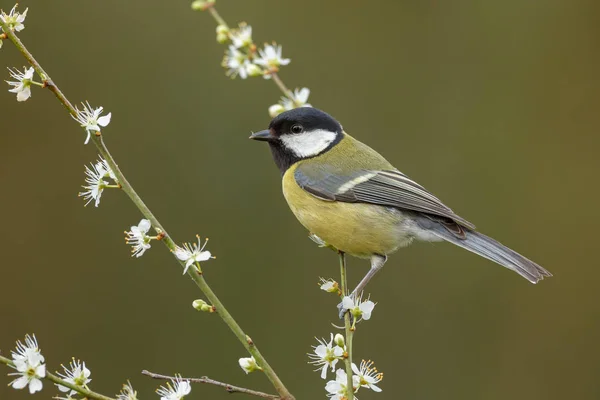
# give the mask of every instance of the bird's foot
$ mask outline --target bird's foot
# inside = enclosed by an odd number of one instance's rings
[[[353,315],[349,312],[349,308],[346,308],[350,305],[348,304],[347,303],[345,308],[344,304],[344,300],[337,305],[339,318],[342,320],[344,320],[346,313],[349,313],[350,320],[351,324],[353,320]],[[354,293],[353,293],[348,296],[351,300],[352,303],[356,302],[355,301],[355,297],[356,297]]]
[[[343,302],[341,302],[337,305],[338,311],[339,319],[344,320],[345,314],[349,311],[343,307]]]

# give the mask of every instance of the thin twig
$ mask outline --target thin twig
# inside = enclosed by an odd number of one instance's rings
[[[279,88],[283,93],[293,101],[296,102],[296,101],[292,92],[284,83],[276,72],[271,72],[270,75],[273,81]]]
[[[199,378],[177,378],[183,380],[188,381],[195,383],[200,383],[209,384],[217,386],[222,387],[229,393],[242,393],[258,397],[277,400],[282,399],[278,396],[246,388],[236,386],[225,383],[204,376]],[[143,369],[142,374],[150,377],[154,379],[169,380],[175,380],[175,377],[154,373]]]
[[[352,362],[352,347],[353,331],[351,325],[351,319],[350,312],[346,312],[344,315],[346,342],[346,348],[347,356],[344,360],[347,377],[347,400],[353,400],[354,398]],[[343,296],[346,296],[347,292],[347,273],[345,257],[345,253],[338,250],[340,264],[341,288]]]
[[[228,29],[229,29],[229,27],[225,20],[223,19],[215,8],[213,3],[209,8],[208,6],[208,10],[211,15],[219,25],[222,25]]]
[[[114,400],[114,399],[92,391],[73,384],[64,380],[57,376],[47,371],[46,372],[44,379],[68,388],[73,390],[88,398],[98,400]],[[0,356],[0,362],[9,366],[15,368],[15,365],[10,359]]]
[[[282,382],[255,345],[244,332],[211,289],[201,274],[194,268],[188,268],[188,275],[214,305],[218,314],[246,349],[255,359],[275,388],[283,400],[293,400],[294,398]],[[127,180],[110,153],[103,140],[101,133],[97,133],[91,136],[96,147],[102,156],[108,163],[121,185],[123,190],[130,198],[143,215],[149,220],[156,231],[163,236],[162,242],[172,251],[176,250],[176,245],[166,231]],[[9,38],[44,81],[47,87],[51,90],[72,116],[76,115],[77,111],[66,97],[20,40],[1,18],[0,25]],[[185,268],[185,263],[174,257],[181,267]]]

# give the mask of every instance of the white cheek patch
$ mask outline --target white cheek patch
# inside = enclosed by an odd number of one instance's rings
[[[322,152],[336,139],[337,134],[338,133],[326,130],[316,130],[297,134],[285,134],[279,137],[285,147],[294,153],[298,158],[305,158],[315,156]]]

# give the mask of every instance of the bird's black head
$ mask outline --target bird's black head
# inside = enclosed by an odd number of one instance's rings
[[[333,117],[322,111],[311,107],[301,107],[282,113],[273,119],[269,125],[269,129],[255,133],[249,138],[257,140],[265,141],[269,143],[275,162],[283,174],[291,165],[300,160],[314,157],[329,150],[343,138],[343,128]]]

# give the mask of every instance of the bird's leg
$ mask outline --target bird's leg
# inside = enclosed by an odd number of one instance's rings
[[[367,274],[363,278],[356,287],[350,295],[353,300],[357,298],[361,293],[364,289],[368,283],[383,266],[387,260],[387,256],[384,256],[375,254],[371,258],[371,267]],[[338,306],[340,319],[343,319],[346,311],[345,308],[344,310],[341,302]]]
[[[378,254],[371,256],[371,267],[367,274],[366,274],[353,291],[351,295],[355,299],[364,289],[368,283],[383,266],[387,260],[387,256],[377,255]]]

